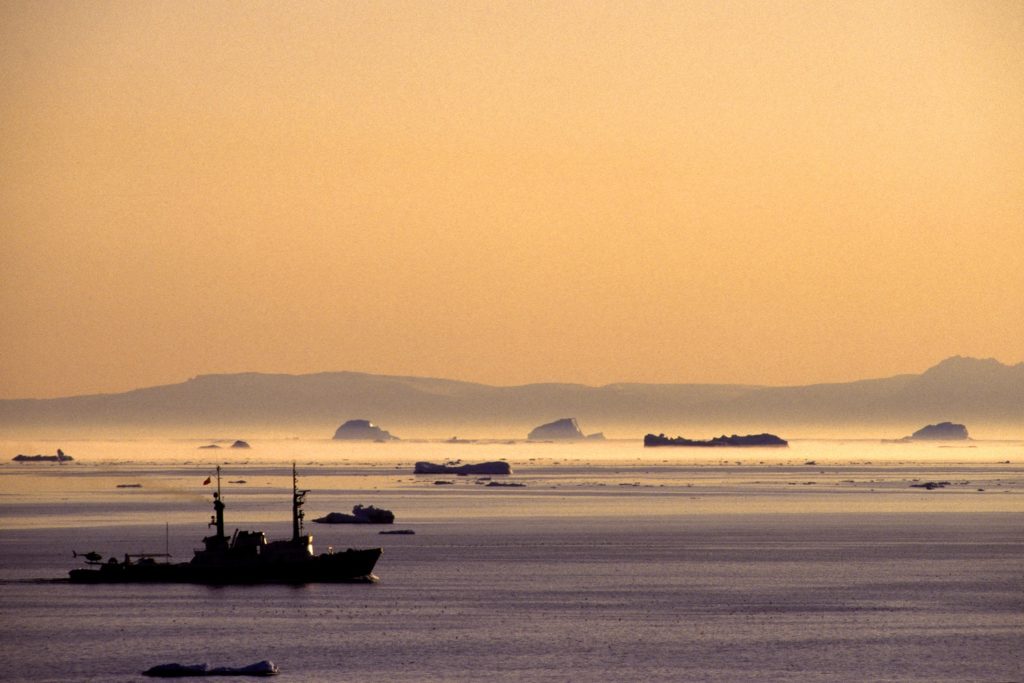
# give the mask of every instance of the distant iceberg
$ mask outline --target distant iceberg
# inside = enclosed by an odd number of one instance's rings
[[[338,428],[333,437],[334,440],[362,440],[381,441],[398,440],[398,438],[366,419],[354,419],[347,421]]]
[[[937,424],[930,424],[916,431],[911,435],[902,439],[904,441],[916,441],[921,440],[925,441],[946,440],[970,440],[967,429],[965,425],[948,422],[942,422]]]
[[[32,455],[19,454],[13,457],[11,461],[20,462],[66,462],[74,460],[72,456],[66,455],[59,448],[57,454],[53,455],[44,455],[40,454]]]
[[[543,440],[583,440],[585,437],[579,427],[576,418],[564,418],[538,426],[529,433],[527,438],[532,441]]]
[[[317,523],[334,524],[390,524],[394,522],[395,516],[392,511],[375,507],[371,505],[366,507],[357,503],[352,510],[352,514],[332,512],[325,516],[312,520]]]
[[[430,463],[421,461],[416,463],[414,469],[414,474],[454,474],[458,475],[483,474],[511,474],[512,470],[509,462],[499,461],[487,462],[475,464],[451,465]]]
[[[651,434],[644,435],[644,447],[671,446],[694,447],[737,447],[762,446],[783,447],[788,446],[788,442],[773,434],[763,433],[763,434],[742,436],[736,435],[728,436],[724,435],[707,440],[692,440],[682,437],[670,438],[662,434],[657,435]]]

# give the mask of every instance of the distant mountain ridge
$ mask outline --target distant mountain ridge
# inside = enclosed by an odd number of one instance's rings
[[[0,435],[43,434],[61,438],[102,433],[108,436],[139,434],[290,434],[329,438],[339,424],[350,418],[366,417],[397,433],[437,437],[466,434],[523,438],[532,427],[561,416],[574,416],[586,432],[604,431],[611,436],[641,436],[647,431],[670,433],[682,429],[716,429],[748,433],[805,429],[814,432],[840,432],[860,424],[913,430],[927,423],[948,420],[968,424],[974,434],[982,425],[999,425],[1024,436],[1024,362],[1009,366],[992,359],[956,357],[946,359],[923,373],[841,383],[783,387],[744,385],[619,383],[596,387],[577,384],[537,384],[503,387],[444,379],[333,372],[299,375],[248,373],[198,376],[183,383],[143,388],[122,393],[47,399],[0,399]],[[701,432],[692,435],[705,438],[711,433]]]

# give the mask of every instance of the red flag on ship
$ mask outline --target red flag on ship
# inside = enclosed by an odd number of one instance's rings
[[[207,477],[205,481],[203,483],[204,487],[206,485],[209,485],[211,482],[211,477]]]

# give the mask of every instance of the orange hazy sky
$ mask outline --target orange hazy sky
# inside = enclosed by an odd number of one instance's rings
[[[437,376],[505,385],[543,381],[811,383],[917,372],[953,354],[1024,361],[1024,2],[721,2],[24,2],[0,1],[0,397],[42,397],[113,391],[181,381],[197,374],[246,371],[301,373],[336,370]]]

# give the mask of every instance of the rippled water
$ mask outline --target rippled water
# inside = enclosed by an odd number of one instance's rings
[[[0,466],[0,656],[4,680],[131,681],[151,665],[170,662],[240,665],[271,658],[287,679],[307,681],[640,680],[1023,680],[1024,642],[1024,474],[1018,445],[955,463],[878,462],[868,448],[834,464],[803,465],[806,452],[766,461],[752,451],[731,451],[720,461],[673,463],[595,459],[592,452],[532,450],[514,466],[523,488],[488,488],[471,478],[415,477],[397,463],[419,459],[411,448],[390,462],[303,465],[310,517],[362,503],[388,506],[415,536],[379,536],[373,527],[309,525],[319,549],[383,545],[376,585],[314,585],[298,587],[74,586],[57,580],[74,564],[70,549],[116,553],[162,550],[166,539],[175,558],[186,559],[206,530],[210,492],[195,477],[205,466],[114,462],[73,468]],[[228,527],[260,527],[276,538],[288,534],[289,469],[266,461],[225,470],[248,483],[225,487]],[[952,484],[927,492],[909,484],[939,478]],[[480,460],[453,445],[450,456]],[[141,489],[115,489],[124,482],[143,484]]]

